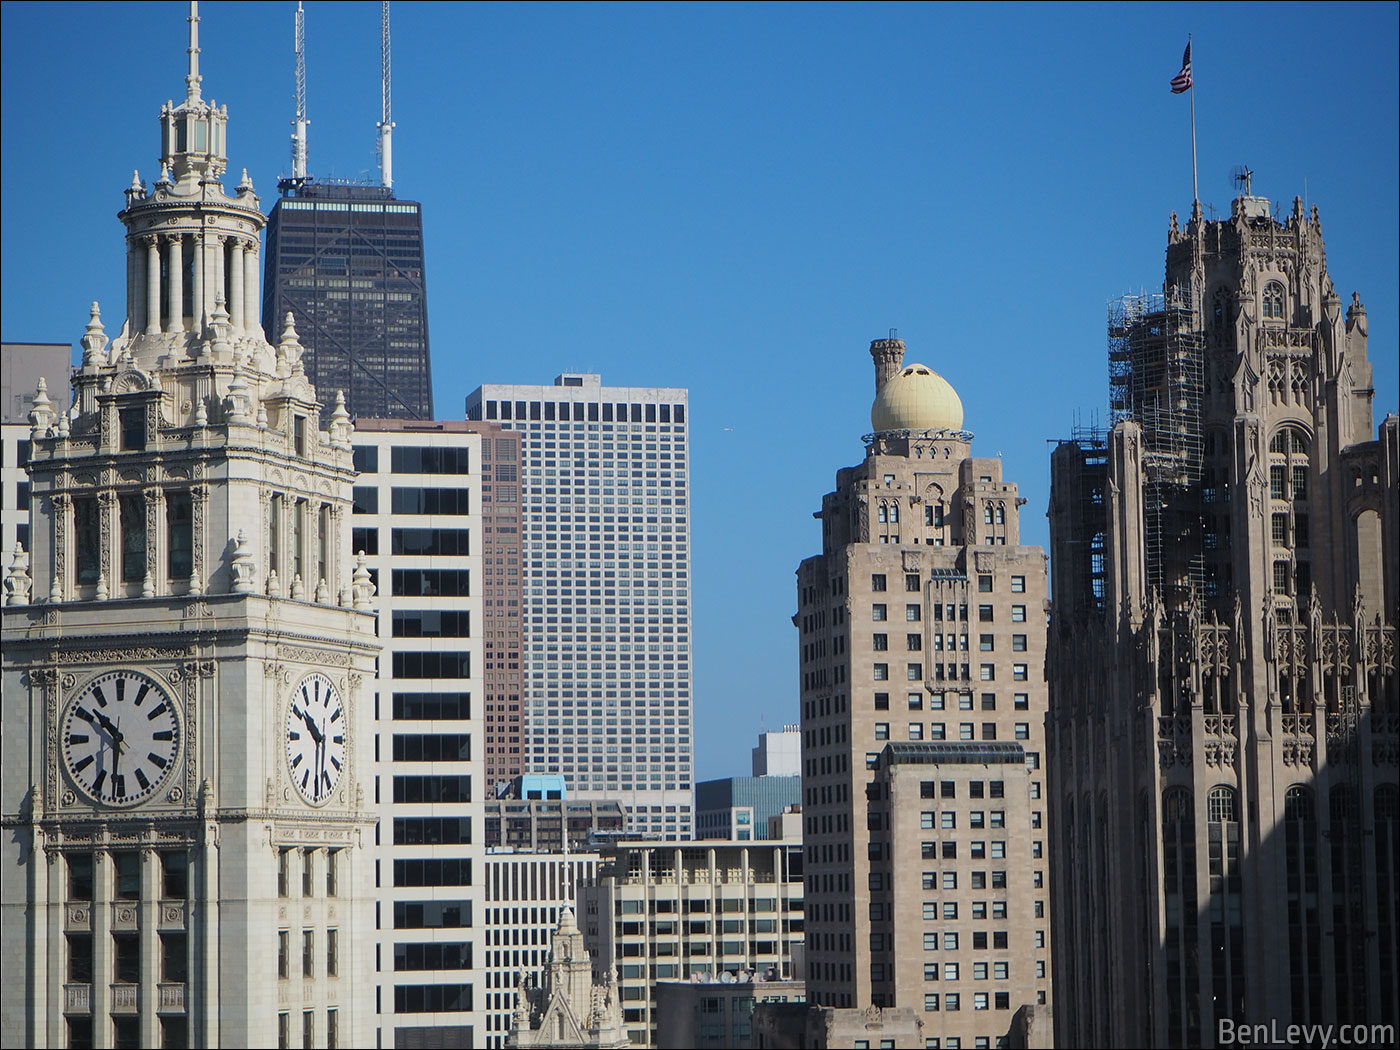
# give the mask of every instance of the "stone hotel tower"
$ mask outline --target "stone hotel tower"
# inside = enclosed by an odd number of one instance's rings
[[[1345,305],[1329,275],[1318,212],[1296,200],[1282,219],[1246,185],[1225,219],[1170,220],[1164,293],[1123,299],[1109,310],[1112,431],[1062,442],[1052,456],[1051,529],[1055,573],[1049,676],[1058,1040],[1063,1045],[1214,1046],[1225,1023],[1349,1025],[1400,1021],[1400,918],[1397,914],[1397,729],[1396,606],[1400,420],[1389,416],[1374,437],[1367,313],[1356,295]]]
[[[1002,478],[1000,458],[974,458],[960,400],[950,385],[925,365],[903,365],[904,343],[893,338],[872,343],[878,389],[863,463],[841,470],[819,513],[823,551],[799,566],[796,624],[800,633],[806,959],[808,1002],[840,1010],[911,1011],[927,1040],[991,1046],[1050,997],[1048,887],[1042,773],[1047,576],[1044,552],[1020,543],[1018,488]]]
[[[369,1046],[374,1018],[367,998],[374,936],[371,703],[376,645],[369,574],[350,560],[351,426],[340,402],[327,419],[303,371],[295,330],[269,345],[258,322],[257,254],[264,218],[246,173],[231,196],[225,189],[227,110],[201,97],[196,5],[191,4],[186,98],[160,110],[160,178],[148,189],[134,177],[120,216],[127,229],[127,320],[110,342],[94,303],[68,410],[66,392],[40,387],[31,414],[32,555],[17,551],[4,582],[0,949],[5,961],[0,1040],[6,1046]]]

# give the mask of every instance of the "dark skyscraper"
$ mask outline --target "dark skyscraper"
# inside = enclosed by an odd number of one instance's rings
[[[391,187],[287,180],[269,219],[262,323],[270,341],[279,339],[289,312],[306,351],[303,358],[309,379],[325,399],[343,389],[352,417],[433,419],[421,205],[396,199]]]

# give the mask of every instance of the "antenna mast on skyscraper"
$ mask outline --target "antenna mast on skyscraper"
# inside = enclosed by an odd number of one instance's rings
[[[295,16],[295,53],[296,111],[292,141],[292,176],[294,180],[303,181],[307,178],[307,144],[306,129],[309,122],[306,115],[306,97],[304,35],[304,10],[300,1]]]
[[[391,134],[394,126],[391,113],[389,0],[383,0],[382,5],[382,118],[379,124],[380,136],[379,148],[380,154],[381,184],[386,187],[392,187],[392,145]]]

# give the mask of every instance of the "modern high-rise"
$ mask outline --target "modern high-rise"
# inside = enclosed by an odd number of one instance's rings
[[[94,302],[70,389],[37,388],[29,410],[30,561],[9,569],[3,618],[0,778],[0,958],[0,1042],[7,1046],[207,1046],[370,1045],[374,1011],[362,991],[371,979],[374,909],[372,684],[377,653],[369,578],[350,558],[351,425],[342,405],[323,406],[304,373],[294,327],[270,344],[256,320],[256,258],[264,217],[246,172],[232,193],[226,189],[228,113],[201,95],[197,6],[191,3],[185,98],[160,107],[160,175],[149,187],[134,175],[125,193],[127,313],[113,340]]]
[[[1239,1024],[1392,1025],[1366,1039],[1393,1043],[1400,1010],[1397,765],[1400,706],[1396,660],[1396,619],[1400,588],[1400,420],[1391,415],[1374,435],[1367,312],[1355,293],[1347,305],[1329,275],[1318,211],[1297,200],[1281,216],[1245,183],[1227,218],[1206,219],[1198,202],[1185,225],[1170,217],[1163,292],[1115,301],[1109,314],[1110,431],[1063,441],[1053,452],[1050,517],[1055,579],[1049,669],[1051,704],[1048,725],[1057,990],[1055,1027],[1060,1045],[1211,1046]]]
[[[500,428],[458,421],[367,420],[355,429],[352,546],[377,588],[378,631],[383,650],[374,689],[378,893],[376,1046],[474,1045],[484,1024],[483,957],[479,947],[483,895],[482,660],[487,625],[479,581],[490,548],[482,540],[484,456]]]
[[[685,389],[604,387],[598,375],[568,373],[548,386],[484,385],[468,396],[467,419],[493,422],[520,435],[521,478],[523,724],[520,731],[524,772],[565,774],[572,799],[613,798],[629,808],[630,834],[683,838],[691,836],[692,754],[689,456]]]
[[[1018,486],[1003,479],[1001,459],[973,457],[960,399],[945,380],[923,364],[903,364],[904,343],[894,338],[872,342],[877,389],[863,463],[841,470],[820,511],[822,552],[804,561],[797,572],[806,902],[806,985],[810,1004],[846,1010],[914,1009],[930,1045],[994,1045],[1011,1030],[1017,1011],[1050,1003],[1049,887],[1043,745],[1047,572],[1043,550],[1020,542]]]
[[[304,347],[308,378],[326,397],[343,390],[348,411],[355,418],[433,419],[422,209],[421,203],[397,198],[391,187],[309,179],[282,181],[282,193],[268,218],[266,264],[262,309],[263,325],[272,340],[281,332],[286,315],[291,314]]]

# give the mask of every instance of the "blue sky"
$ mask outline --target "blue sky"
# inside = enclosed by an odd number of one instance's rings
[[[1168,92],[1189,32],[1194,34],[1200,190],[1205,205],[1228,213],[1235,164],[1255,170],[1254,190],[1288,209],[1295,194],[1319,205],[1333,278],[1344,298],[1357,289],[1369,311],[1377,420],[1397,408],[1397,4],[883,5],[464,5],[399,3],[393,5],[396,191],[424,203],[437,414],[460,418],[465,394],[482,382],[548,382],[562,370],[600,371],[606,384],[690,387],[693,447],[697,766],[700,778],[746,773],[754,734],[798,717],[793,570],[820,545],[814,512],[838,467],[859,461],[873,388],[867,343],[896,327],[914,359],[941,371],[960,392],[978,455],[1000,454],[1028,502],[1021,522],[1026,543],[1047,542],[1048,441],[1102,416],[1106,393],[1105,302],[1121,293],[1161,285],[1168,214],[1191,210],[1189,102]],[[184,92],[184,3],[2,5],[3,338],[77,342],[95,297],[115,329],[123,300],[122,192],[134,168],[155,179],[159,104]],[[201,6],[204,94],[230,107],[230,183],[246,166],[269,209],[288,161],[294,3],[210,3]],[[372,176],[379,103],[379,4],[307,2],[311,172],[321,176]]]

